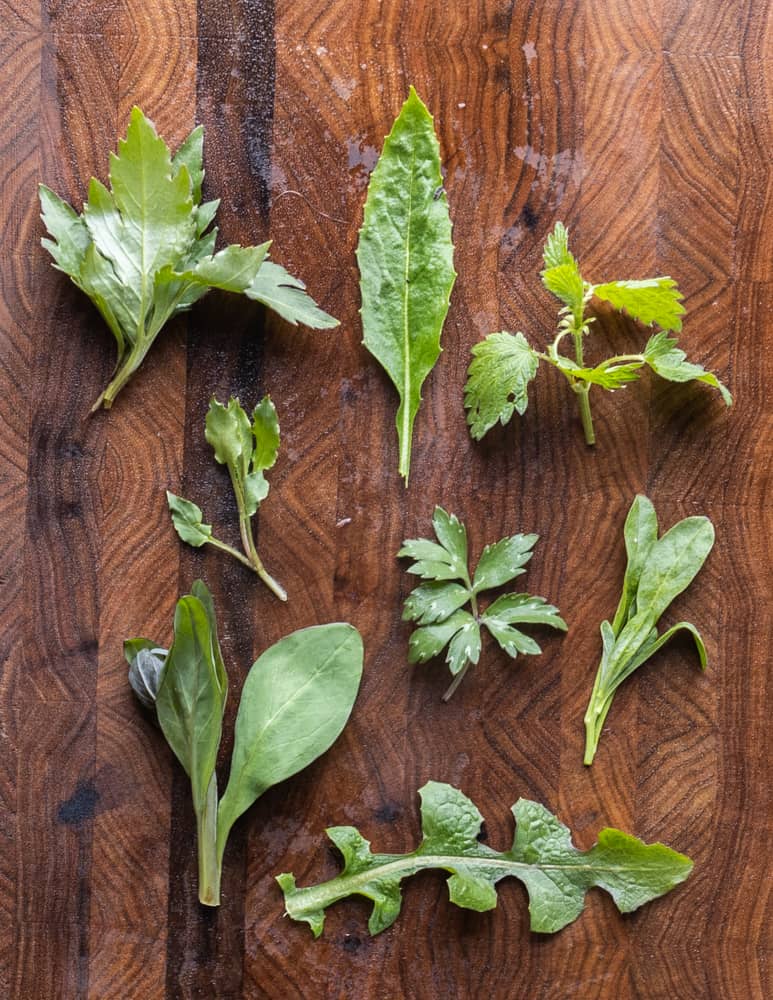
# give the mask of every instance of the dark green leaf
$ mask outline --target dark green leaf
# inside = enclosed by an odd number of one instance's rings
[[[463,628],[467,628],[469,632],[475,621],[471,614],[462,610],[458,610],[441,622],[416,629],[412,634],[409,640],[409,664],[423,663],[439,654],[449,641]]]
[[[471,595],[469,589],[454,582],[434,581],[422,585],[413,590],[404,603],[403,621],[416,621],[423,626],[445,619],[469,600]]]
[[[523,568],[532,558],[534,546],[540,536],[532,534],[527,535],[517,534],[485,547],[477,566],[473,581],[473,589],[476,594],[483,590],[490,589],[503,585],[525,572]]]
[[[284,893],[286,911],[292,919],[307,922],[316,938],[322,933],[326,907],[353,894],[373,900],[374,907],[368,924],[371,935],[379,933],[392,924],[400,913],[402,879],[426,869],[441,869],[449,873],[449,898],[454,905],[481,912],[497,907],[496,883],[509,876],[517,877],[527,888],[532,931],[554,933],[575,920],[582,912],[587,891],[595,885],[609,892],[620,912],[628,913],[670,891],[688,877],[693,867],[690,859],[659,843],[649,845],[616,829],[602,829],[597,844],[584,853],[572,845],[570,830],[541,804],[520,798],[512,809],[517,827],[512,849],[499,853],[478,840],[483,818],[472,802],[450,785],[430,782],[421,789],[423,840],[414,852],[403,855],[371,854],[370,845],[353,827],[336,827],[326,831],[343,856],[343,872],[327,882],[299,890],[291,873],[276,877]]]

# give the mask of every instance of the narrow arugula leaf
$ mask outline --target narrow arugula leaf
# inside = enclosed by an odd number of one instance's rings
[[[732,405],[732,396],[725,386],[719,380],[715,374],[707,371],[701,366],[687,361],[685,352],[678,348],[676,339],[668,337],[667,333],[661,332],[651,337],[645,348],[644,359],[656,374],[669,381],[676,382],[699,381],[718,389],[727,406]]]
[[[680,330],[685,309],[681,303],[683,297],[674,280],[668,277],[610,282],[593,285],[584,280],[577,262],[569,250],[567,229],[559,221],[547,238],[544,249],[544,269],[541,273],[543,284],[561,301],[555,338],[545,352],[534,350],[522,334],[494,333],[474,347],[464,399],[471,436],[479,440],[496,422],[507,423],[515,410],[521,415],[526,411],[528,385],[534,378],[541,360],[561,371],[576,395],[586,443],[595,444],[595,434],[589,400],[591,387],[595,385],[607,391],[614,391],[639,380],[639,371],[646,365],[665,379],[676,382],[699,381],[716,388],[728,406],[733,403],[730,393],[714,374],[688,361],[667,331]],[[651,337],[642,354],[618,355],[594,365],[586,365],[584,343],[595,317],[587,315],[588,304],[593,296],[625,312],[643,324],[660,326],[662,330]],[[568,336],[574,348],[574,359],[560,353],[561,342]]]
[[[229,782],[218,809],[218,855],[220,859],[232,825],[267,789],[302,770],[329,748],[341,733],[349,717],[360,684],[363,661],[363,644],[359,633],[350,624],[334,623],[299,630],[283,638],[258,658],[245,681],[235,727],[235,735]]]
[[[714,544],[714,529],[709,519],[701,516],[684,518],[658,539],[655,512],[646,497],[636,497],[626,522],[626,544],[629,559],[623,592],[613,624],[602,623],[603,652],[585,718],[586,739],[585,764],[590,765],[593,761],[605,720],[618,687],[659,649],[678,630],[687,630],[694,636],[703,669],[706,664],[705,646],[695,626],[683,621],[658,637],[657,627],[660,618],[674,599],[693,581]]]
[[[185,140],[174,157],[150,120],[136,106],[131,114],[125,138],[119,141],[117,154],[110,154],[109,188],[92,177],[81,216],[43,184],[39,189],[43,220],[52,239],[41,241],[56,263],[94,303],[115,336],[118,356],[114,376],[94,406],[108,408],[139,366],[168,319],[188,309],[212,287],[258,299],[289,319],[318,329],[338,325],[303,292],[303,284],[274,263],[265,260],[269,244],[258,247],[231,246],[215,253],[216,229],[208,232],[220,201],[201,203],[203,131],[199,125]]]
[[[219,906],[223,854],[232,823],[268,788],[303,769],[331,746],[347,722],[357,693],[362,672],[363,650],[359,633],[348,624],[336,623],[300,630],[279,641],[259,657],[247,677],[237,715],[234,746],[228,786],[219,804],[215,768],[229,683],[218,640],[214,602],[201,580],[194,582],[191,593],[178,600],[174,624],[174,640],[168,652],[144,637],[126,641],[123,648],[129,667],[129,682],[141,702],[154,710],[164,736],[190,778],[197,828],[200,900],[204,905]]]
[[[399,472],[408,482],[413,424],[421,401],[421,388],[441,353],[440,338],[455,278],[451,224],[441,173],[439,146],[430,113],[413,87],[396,120],[370,179],[357,252],[361,290],[364,345],[385,369],[401,398],[396,420],[399,445]]]
[[[668,276],[641,280],[617,281],[593,286],[592,293],[598,299],[608,302],[619,310],[624,310],[633,318],[646,325],[656,324],[664,331],[672,330],[680,332],[682,325],[682,317],[686,311],[682,303],[683,297],[675,281]]]
[[[285,601],[288,596],[281,586],[267,571],[257,551],[251,520],[270,490],[264,473],[276,463],[280,440],[278,417],[273,403],[267,394],[255,408],[250,419],[237,398],[232,397],[226,406],[212,398],[205,422],[205,437],[214,450],[216,461],[227,467],[239,511],[239,526],[244,555],[212,535],[211,525],[202,523],[202,511],[196,504],[167,491],[167,498],[174,526],[181,540],[195,547],[208,543],[228,553],[255,572],[279,599]]]
[[[343,869],[337,877],[314,886],[298,888],[293,874],[279,874],[277,881],[283,891],[286,913],[294,920],[307,922],[316,938],[322,933],[327,906],[355,894],[371,900],[374,905],[367,927],[373,936],[388,928],[399,916],[402,901],[401,880],[425,869],[439,869],[451,874],[447,882],[451,903],[480,913],[497,907],[497,884],[505,877],[515,877],[523,883],[528,893],[532,932],[555,933],[575,920],[583,911],[587,890],[599,886],[611,895],[620,913],[628,913],[668,892],[687,878],[693,867],[689,858],[659,843],[649,844],[613,828],[601,830],[597,844],[585,852],[574,847],[569,829],[541,804],[520,798],[512,809],[516,827],[512,848],[500,853],[479,840],[483,818],[476,806],[456,788],[443,783],[429,782],[420,790],[423,839],[415,851],[402,855],[373,855],[370,844],[354,827],[331,827],[326,832],[343,857]]]
[[[498,420],[503,426],[508,422],[514,411],[523,416],[528,404],[528,385],[535,377],[539,362],[538,356],[520,332],[513,334],[502,331],[490,335],[472,348],[473,360],[468,371],[468,379],[464,391],[464,403],[471,435],[478,441]]]
[[[504,585],[524,572],[524,567],[531,559],[538,536],[517,534],[485,547],[471,581],[467,562],[468,552],[466,528],[454,515],[436,506],[433,516],[433,526],[440,545],[427,539],[406,540],[397,555],[416,560],[407,571],[430,581],[415,588],[405,600],[403,620],[416,621],[420,625],[409,638],[409,663],[423,663],[436,656],[448,645],[446,662],[454,679],[444,696],[447,701],[462,681],[469,667],[478,663],[481,650],[481,624],[485,625],[496,641],[513,658],[517,652],[538,654],[541,650],[535,641],[509,626],[515,622],[546,625],[566,631],[567,627],[555,607],[546,603],[544,598],[523,594],[510,594],[499,597],[481,615],[477,599],[482,592]],[[472,613],[463,609],[468,602]]]

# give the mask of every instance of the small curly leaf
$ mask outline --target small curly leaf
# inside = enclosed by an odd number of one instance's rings
[[[659,843],[650,845],[611,827],[601,831],[596,845],[586,852],[573,847],[570,830],[541,804],[520,798],[512,809],[517,828],[511,849],[498,852],[478,840],[483,817],[472,802],[449,784],[429,782],[420,790],[423,840],[415,851],[402,855],[372,854],[370,843],[353,827],[333,827],[326,832],[343,856],[342,873],[327,882],[299,889],[293,876],[285,873],[276,878],[283,891],[286,912],[292,919],[308,923],[316,938],[322,933],[327,906],[355,894],[374,902],[368,928],[373,936],[390,926],[401,912],[401,880],[425,869],[439,869],[448,873],[449,898],[453,904],[482,913],[497,905],[496,885],[505,877],[517,877],[527,888],[532,932],[555,933],[576,919],[582,912],[588,888],[599,887],[608,892],[621,912],[629,912],[667,893],[690,876],[692,860]]]

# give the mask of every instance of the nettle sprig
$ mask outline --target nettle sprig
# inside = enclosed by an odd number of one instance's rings
[[[185,312],[212,288],[244,295],[271,308],[289,322],[319,329],[337,327],[338,321],[321,310],[305,292],[303,283],[267,257],[270,241],[253,248],[233,245],[214,252],[218,229],[211,226],[220,203],[219,199],[202,202],[203,165],[203,127],[195,128],[173,156],[151,122],[137,106],[132,111],[126,137],[118,143],[118,153],[110,155],[109,188],[92,176],[81,215],[45,185],[39,187],[43,221],[52,239],[41,240],[56,264],[93,302],[115,337],[117,353],[114,375],[91,409],[108,408],[141,364],[160,331],[171,318]]]
[[[542,650],[534,639],[515,628],[515,624],[539,624],[566,631],[567,626],[556,608],[541,597],[523,593],[510,593],[499,597],[481,611],[478,598],[486,591],[503,586],[524,573],[539,536],[518,534],[486,546],[471,577],[468,565],[468,545],[465,525],[438,505],[434,511],[432,522],[437,542],[426,539],[406,539],[397,556],[416,560],[407,570],[427,581],[414,589],[405,601],[403,619],[420,624],[409,639],[409,663],[425,663],[448,646],[446,662],[454,679],[442,700],[448,701],[463,679],[470,666],[478,663],[482,645],[481,626],[485,627],[503,650],[514,660],[518,654],[539,654]]]
[[[543,285],[562,302],[556,336],[545,352],[534,349],[522,333],[499,332],[491,334],[472,349],[473,359],[465,389],[464,403],[471,435],[478,440],[498,421],[504,426],[516,411],[520,416],[527,410],[529,384],[536,375],[540,362],[550,364],[564,375],[577,398],[586,442],[593,446],[595,439],[589,397],[592,386],[613,391],[638,380],[640,369],[646,366],[662,378],[672,382],[699,381],[718,389],[728,407],[732,404],[732,396],[715,374],[689,361],[670,332],[681,331],[684,308],[681,303],[683,297],[673,279],[662,277],[640,280],[619,280],[594,285],[584,279],[568,245],[568,231],[560,221],[545,241],[542,276]],[[586,363],[584,343],[595,317],[588,315],[588,307],[593,299],[610,304],[646,326],[656,326],[661,329],[651,336],[642,353],[613,356],[592,367]],[[567,337],[574,350],[573,359],[560,352]]]
[[[258,553],[252,526],[252,518],[270,491],[264,473],[275,465],[280,443],[279,425],[275,405],[267,394],[254,410],[250,419],[237,398],[231,397],[227,406],[212,398],[205,422],[205,437],[214,450],[216,462],[227,466],[238,510],[239,528],[244,554],[212,535],[212,525],[203,523],[203,512],[195,503],[167,491],[167,499],[174,526],[181,540],[194,547],[210,544],[226,552],[255,572],[272,592],[282,601],[287,601],[286,591],[267,571]]]

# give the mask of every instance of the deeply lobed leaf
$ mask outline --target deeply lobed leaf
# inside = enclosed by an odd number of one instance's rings
[[[532,932],[555,933],[576,919],[583,910],[586,892],[594,886],[608,891],[620,912],[629,912],[669,892],[688,877],[693,867],[689,858],[661,844],[647,844],[616,829],[602,829],[596,845],[584,853],[573,846],[569,829],[541,804],[520,798],[513,807],[516,829],[512,849],[499,853],[478,840],[483,819],[473,802],[449,784],[429,782],[420,790],[423,840],[415,851],[404,855],[373,855],[370,843],[353,827],[333,827],[326,832],[343,856],[342,873],[325,883],[298,889],[294,876],[285,873],[276,878],[284,894],[285,910],[292,919],[307,922],[316,938],[322,933],[327,906],[354,894],[370,899],[374,905],[368,925],[371,934],[380,933],[396,920],[401,909],[401,880],[427,868],[448,871],[449,900],[457,906],[481,912],[497,907],[496,885],[505,877],[517,877],[527,888]]]

